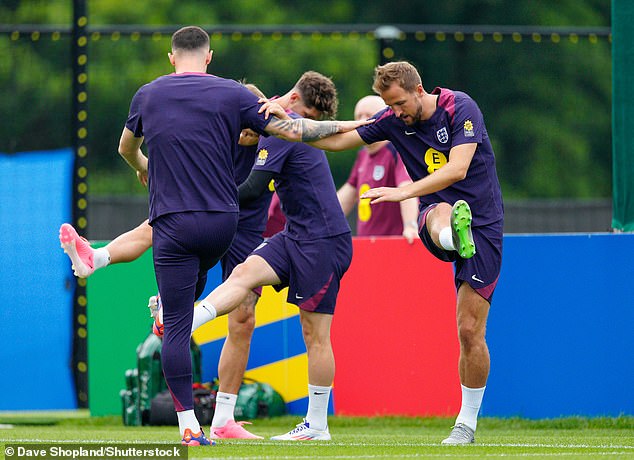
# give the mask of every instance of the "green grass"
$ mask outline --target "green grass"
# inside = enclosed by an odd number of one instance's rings
[[[440,458],[464,458],[473,459],[493,457],[516,458],[545,458],[586,459],[603,458],[634,459],[634,417],[600,418],[570,418],[540,420],[481,418],[476,436],[477,444],[468,446],[440,446],[440,442],[449,432],[453,420],[440,418],[412,418],[390,417],[364,418],[330,417],[330,430],[334,440],[329,442],[289,443],[274,442],[267,439],[261,441],[221,440],[216,447],[189,448],[189,458],[278,459],[303,459],[320,458],[343,459]],[[37,413],[23,414],[0,414],[0,444],[4,456],[4,444],[15,442],[138,443],[156,443],[173,444],[179,437],[176,427],[124,427],[118,417],[89,418],[85,412],[56,414]],[[256,420],[250,430],[266,438],[287,431],[301,420],[297,417],[286,416],[267,420]]]

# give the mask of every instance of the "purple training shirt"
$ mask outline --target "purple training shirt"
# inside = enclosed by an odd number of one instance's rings
[[[253,169],[274,172],[275,189],[279,196],[287,222],[284,232],[291,238],[297,240],[311,240],[330,237],[350,232],[349,226],[337,198],[335,186],[324,151],[303,143],[290,142],[278,138],[271,137],[259,140],[258,155]],[[295,118],[297,114],[289,114]]]
[[[494,153],[486,129],[482,113],[474,100],[465,93],[443,88],[435,88],[431,93],[439,96],[436,110],[430,119],[409,126],[396,116],[389,107],[372,116],[377,120],[372,124],[356,128],[365,143],[369,144],[382,140],[390,140],[397,149],[411,178],[416,181],[432,173],[447,163],[451,148],[461,144],[476,143],[477,147],[465,179],[457,182],[443,190],[420,197],[421,209],[431,203],[444,202],[452,204],[461,199],[466,200],[471,207],[474,226],[486,225],[503,219],[503,204],[501,191],[496,171]]]
[[[183,73],[163,76],[141,87],[133,97],[126,126],[137,137],[143,136],[148,151],[149,163],[149,222],[163,215],[176,212],[201,211],[238,212],[237,190],[234,169],[240,131],[244,128],[250,128],[261,134],[265,134],[264,129],[270,120],[265,120],[259,109],[258,98],[238,82],[203,73]]]

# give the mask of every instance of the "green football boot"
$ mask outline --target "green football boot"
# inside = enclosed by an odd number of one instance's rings
[[[453,244],[461,258],[466,259],[474,257],[476,250],[471,228],[472,216],[470,208],[466,201],[462,200],[458,200],[452,207],[450,221],[452,233]]]

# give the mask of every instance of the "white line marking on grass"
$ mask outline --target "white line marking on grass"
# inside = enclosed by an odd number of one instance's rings
[[[527,443],[499,443],[501,444],[493,443],[476,443],[475,446],[498,447],[518,447],[541,448],[553,448],[576,449],[634,449],[634,446],[630,445],[616,445],[612,444],[608,445],[599,445],[577,444],[557,444]]]
[[[433,447],[445,449],[459,448],[498,447],[534,448],[555,449],[586,449],[590,450],[611,449],[634,450],[634,445],[617,445],[613,444],[605,445],[573,444],[516,443],[477,443],[467,446],[443,446],[439,443],[392,442],[370,443],[345,442],[327,441],[313,442],[255,441],[227,440],[220,440],[219,445],[228,444],[240,445],[255,444],[262,446],[284,446],[317,445],[343,447]],[[4,443],[20,443],[91,444],[150,444],[175,445],[172,441],[137,440],[123,441],[119,439],[99,439],[95,440],[77,439],[49,439],[19,438],[17,439],[0,439]]]
[[[617,445],[613,444],[605,445],[573,444],[555,444],[533,443],[474,443],[472,447],[512,447],[558,449],[621,449],[630,450],[634,449],[634,445]],[[450,449],[455,446],[446,445],[444,446],[439,443],[393,442],[367,443],[320,441],[324,445],[343,447],[431,447],[446,448]],[[259,443],[259,445],[273,446],[276,445],[285,445],[278,442],[268,442],[264,441]],[[295,445],[295,442],[290,442],[286,445]],[[466,447],[464,446],[456,446],[459,447]]]
[[[441,454],[426,453],[414,454],[398,454],[399,458],[467,458],[482,458],[484,454],[487,457],[530,457],[543,458],[545,454],[550,457],[554,456],[563,457],[594,457],[598,455],[603,456],[623,455],[623,452],[611,452],[599,453],[595,452],[581,453],[554,453],[550,454],[540,453],[520,453],[516,454],[504,453],[485,453],[475,453],[469,454],[461,450],[460,452]],[[251,456],[247,457],[243,456],[202,457],[194,456],[190,457],[202,460],[217,460],[221,459],[238,460],[285,460],[308,459],[315,459],[314,455],[297,456],[299,455],[285,456],[276,455],[274,456]],[[319,455],[318,458],[335,459],[379,459],[386,458],[393,459],[395,454],[375,455],[359,454],[361,455],[333,455],[329,456]]]
[[[93,440],[79,439],[75,440],[71,439],[41,439],[27,438],[25,439],[0,439],[0,442],[12,444],[17,443],[32,443],[30,444],[39,443],[64,444],[87,444],[91,445],[112,444],[136,444],[140,445],[153,444],[168,445],[173,446],[177,443],[168,441],[149,441],[137,440],[123,441],[119,439],[103,439]]]

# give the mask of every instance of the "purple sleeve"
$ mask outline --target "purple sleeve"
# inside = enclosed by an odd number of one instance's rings
[[[271,117],[265,120],[264,117],[264,113],[260,114],[258,112],[261,106],[258,102],[259,98],[247,89],[243,87],[240,90],[240,111],[242,124],[242,128],[249,128],[262,135],[268,136],[268,134],[265,130],[265,128],[271,120]]]
[[[469,97],[463,97],[460,101],[456,103],[456,108],[452,128],[452,147],[459,145],[470,143],[481,143],[483,138],[484,122],[482,114],[474,100]]]
[[[389,140],[388,135],[388,124],[393,114],[392,109],[387,108],[373,115],[375,122],[371,124],[362,126],[356,129],[358,133],[364,142],[368,145],[378,141]]]
[[[287,144],[293,145],[286,141],[273,137],[261,139],[258,145],[256,160],[252,170],[259,170],[277,173],[281,172],[287,157],[288,149]]]
[[[141,104],[143,96],[143,87],[137,91],[132,100],[130,106],[129,114],[125,125],[129,130],[133,132],[134,137],[143,137],[143,128],[141,114]]]

